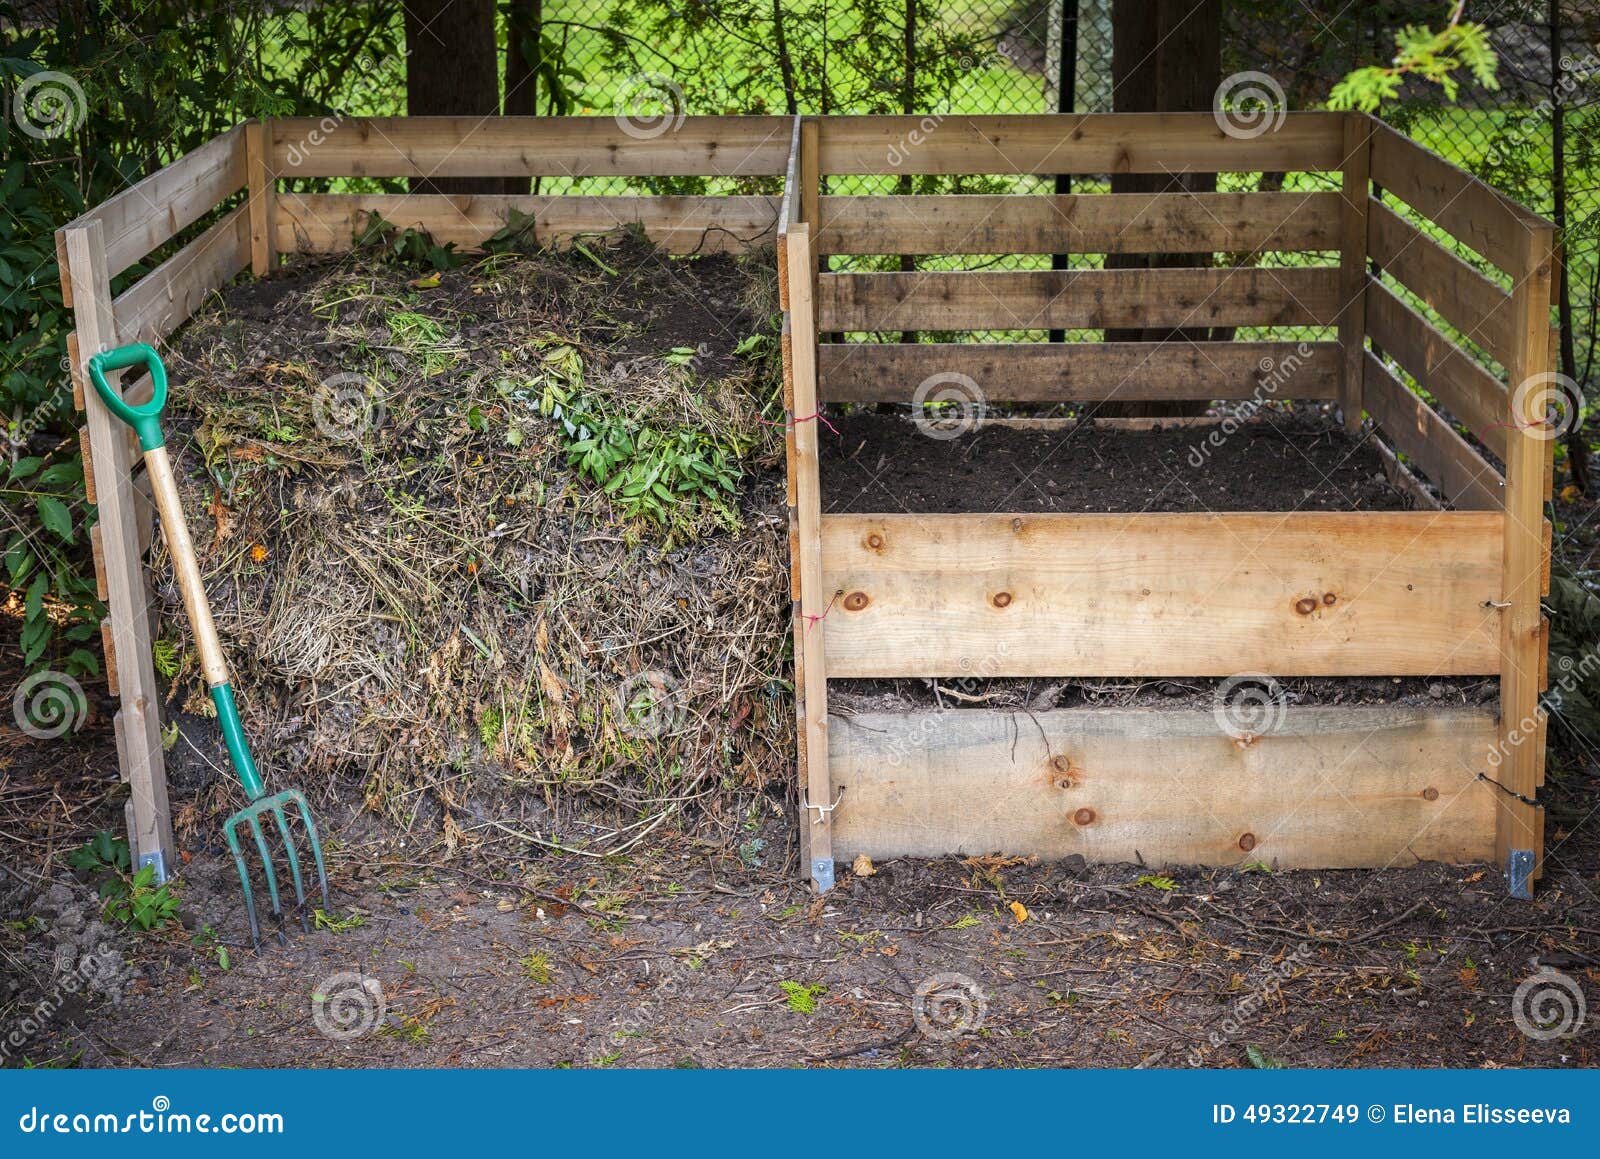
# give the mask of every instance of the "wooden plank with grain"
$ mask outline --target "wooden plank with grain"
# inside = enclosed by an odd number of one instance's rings
[[[1408,456],[1410,466],[1421,470],[1457,509],[1500,511],[1503,507],[1505,481],[1498,471],[1480,456],[1450,425],[1409,389],[1372,353],[1365,353],[1366,408],[1382,432],[1390,438],[1397,450]]]
[[[252,263],[249,208],[241,204],[166,261],[119,295],[114,304],[118,333],[124,342],[158,343],[185,322],[206,299]]]
[[[992,676],[1224,676],[1257,670],[1280,676],[1483,675],[1500,671],[1501,514],[1497,512],[1296,512],[1292,513],[980,514],[825,515],[822,520],[823,589],[842,594],[825,621],[829,678]]]
[[[1497,738],[1492,710],[1390,706],[1282,706],[1258,733],[1224,730],[1212,710],[1086,708],[1024,713],[970,710],[904,713],[874,712],[835,717],[830,734],[832,775],[845,796],[834,830],[840,858],[1002,854],[1056,859],[1079,854],[1091,861],[1230,866],[1262,861],[1282,868],[1388,867],[1421,859],[1463,864],[1487,859],[1494,847],[1495,789],[1476,778]]]

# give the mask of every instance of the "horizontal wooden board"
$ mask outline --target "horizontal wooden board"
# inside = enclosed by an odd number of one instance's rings
[[[1126,327],[1271,326],[1332,325],[1338,312],[1338,268],[1330,266],[1292,269],[1234,268],[1183,268],[988,272],[950,271],[822,274],[818,279],[819,326],[822,331],[1028,329]]]
[[[1493,710],[1374,707],[1286,707],[1273,730],[1236,737],[1224,732],[1208,710],[1088,709],[1019,714],[974,710],[834,716],[829,727],[831,777],[841,803],[833,815],[835,858],[1002,854],[1058,859],[1077,854],[1095,862],[1138,862],[1149,866],[1263,863],[1283,868],[1382,868],[1425,860],[1464,863],[1493,859],[1495,818],[1492,786],[1477,779],[1497,738]]]
[[[240,206],[116,298],[114,306],[118,338],[122,343],[157,343],[183,324],[209,295],[251,264],[248,206]]]
[[[1228,134],[1210,111],[1189,113],[1049,114],[970,116],[830,116],[821,119],[820,162],[822,174],[1073,174],[1294,171],[1333,171],[1342,165],[1342,115],[1322,112],[1287,113],[1277,128],[1250,139]]]
[[[1333,250],[1339,248],[1337,193],[1295,192],[1291,193],[1142,193],[1039,196],[1016,195],[826,196],[821,198],[819,248],[824,254],[1188,253]]]
[[[1373,183],[1394,195],[1516,279],[1527,276],[1534,255],[1536,234],[1555,228],[1549,222],[1507,198],[1497,190],[1382,123],[1375,124],[1372,139],[1371,176]]]
[[[627,131],[616,117],[469,117],[389,117],[333,119],[275,118],[272,122],[272,157],[275,170],[282,177],[344,176],[405,177],[466,176],[782,176],[787,166],[792,120],[786,117],[689,117],[653,136]]]
[[[115,277],[215,209],[223,200],[245,188],[247,176],[243,125],[224,133],[91,209],[64,229],[76,227],[94,219],[102,222],[108,276]]]
[[[1450,324],[1497,361],[1505,365],[1511,357],[1513,333],[1511,295],[1388,208],[1373,199],[1368,209],[1369,257],[1385,274],[1408,288]]]
[[[1430,394],[1480,441],[1498,456],[1504,459],[1510,404],[1503,383],[1381,283],[1370,279],[1364,297],[1367,332],[1374,345],[1396,360]]]
[[[911,402],[919,385],[934,375],[963,374],[976,382],[986,400],[1058,402],[1109,400],[1132,401],[1174,400],[1329,399],[1336,397],[1340,357],[1338,343],[1200,342],[1162,342],[822,344],[819,348],[820,393],[825,402]]]
[[[439,244],[453,243],[462,248],[478,247],[510,223],[512,213],[534,216],[531,240],[543,244],[558,243],[578,235],[607,232],[638,223],[654,242],[671,253],[710,253],[772,242],[777,220],[777,198],[762,196],[529,196],[396,194],[392,195],[304,194],[282,193],[277,200],[277,245],[281,252],[340,252],[350,250],[353,236],[372,211],[397,227],[424,230]]]
[[[828,515],[822,521],[824,589],[838,595],[824,622],[829,677],[1046,676],[1221,676],[1260,671],[1278,676],[1465,675],[1497,673],[1502,515],[1489,512],[1296,512],[1292,513],[982,514]]]
[[[1421,471],[1458,509],[1503,510],[1505,483],[1503,477],[1467,444],[1439,415],[1394,376],[1371,352],[1365,353],[1364,398],[1365,408],[1399,451],[1406,455],[1411,468]]]

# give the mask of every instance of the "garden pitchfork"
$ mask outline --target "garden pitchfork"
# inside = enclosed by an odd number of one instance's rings
[[[160,424],[168,387],[165,368],[156,351],[147,344],[134,344],[91,356],[86,364],[95,390],[110,411],[132,428],[140,444],[164,534],[199,651],[202,671],[216,708],[226,748],[249,803],[225,821],[225,833],[245,894],[253,945],[260,946],[260,928],[247,865],[241,848],[240,831],[248,825],[262,862],[280,941],[284,940],[278,884],[261,819],[270,813],[282,838],[303,926],[307,926],[301,868],[285,809],[295,805],[308,837],[317,871],[325,911],[329,908],[326,872],[317,829],[304,794],[296,788],[269,795],[256,768],[242,728],[227,667],[185,519]],[[151,398],[141,405],[129,405],[107,381],[105,372],[122,370],[143,365],[151,375]]]

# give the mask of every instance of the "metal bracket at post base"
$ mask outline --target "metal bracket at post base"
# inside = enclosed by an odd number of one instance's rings
[[[1510,851],[1506,870],[1509,895],[1513,898],[1521,900],[1532,900],[1533,875],[1536,863],[1534,851],[1526,849],[1514,849]]]
[[[164,852],[158,849],[154,851],[140,854],[138,858],[138,868],[142,869],[147,866],[153,866],[155,870],[155,879],[157,884],[163,884],[167,882],[168,876]]]
[[[835,877],[834,860],[819,858],[811,860],[811,879],[818,893],[824,893],[829,891],[835,886]]]

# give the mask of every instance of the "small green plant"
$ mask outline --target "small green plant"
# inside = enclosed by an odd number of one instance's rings
[[[156,639],[152,645],[152,658],[155,669],[165,679],[172,679],[177,673],[180,663],[180,656],[177,644],[167,639]]]
[[[552,980],[552,970],[548,955],[543,952],[530,952],[522,958],[520,962],[524,975],[530,980],[539,985],[549,985]]]
[[[98,882],[98,893],[104,903],[103,916],[125,926],[147,932],[175,921],[179,903],[170,883],[157,884],[155,865],[146,865],[133,873],[128,842],[103,829],[91,840],[68,855],[68,862],[74,868],[89,875],[91,882]]]
[[[778,985],[785,995],[788,1008],[795,1013],[810,1015],[816,1011],[816,998],[826,992],[826,987],[821,984],[804,984],[790,980],[781,980]]]
[[[463,257],[455,252],[454,243],[438,244],[427,232],[411,228],[401,229],[375,212],[368,212],[354,231],[354,247],[375,252],[385,261],[405,265],[426,265],[438,270],[452,269],[461,264]]]
[[[314,925],[316,929],[337,933],[345,932],[349,930],[359,928],[365,925],[365,919],[362,915],[353,913],[346,917],[341,918],[319,908],[314,911]]]
[[[1145,874],[1137,878],[1134,884],[1138,886],[1147,886],[1164,892],[1176,889],[1177,884],[1174,879],[1164,876]]]
[[[221,943],[220,936],[214,928],[207,923],[193,938],[192,943],[196,949],[214,959],[222,971],[226,972],[231,969],[231,960],[226,946]]]

